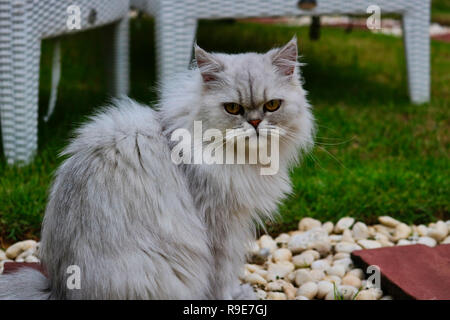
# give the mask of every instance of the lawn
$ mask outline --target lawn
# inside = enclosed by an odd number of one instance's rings
[[[272,26],[238,22],[226,22],[201,22],[196,40],[204,49],[228,52],[263,51],[286,42],[296,33],[304,64],[303,75],[318,124],[317,146],[291,174],[295,192],[280,206],[281,218],[268,228],[272,233],[292,228],[301,217],[310,216],[323,220],[335,221],[343,216],[350,215],[368,223],[372,222],[380,215],[390,215],[410,223],[420,223],[450,217],[449,149],[450,109],[450,44],[432,41],[432,103],[419,106],[410,105],[407,94],[406,71],[402,39],[355,30],[349,34],[340,29],[322,28],[320,41],[309,41],[307,27]],[[3,158],[0,162],[0,247],[19,239],[39,237],[40,224],[44,213],[48,189],[55,169],[61,160],[56,154],[66,145],[72,130],[99,106],[108,101],[105,82],[106,76],[103,59],[106,48],[102,31],[94,30],[62,40],[62,77],[56,111],[48,123],[39,122],[39,151],[34,161],[28,167],[7,167]],[[142,102],[150,103],[157,98],[152,88],[155,84],[154,59],[153,22],[148,18],[133,20],[131,26],[131,96]],[[48,40],[43,43],[40,84],[40,120],[46,112],[49,95],[52,42]]]
[[[450,25],[450,1],[448,0],[432,0],[432,4],[431,15],[432,21],[436,22],[441,24]]]

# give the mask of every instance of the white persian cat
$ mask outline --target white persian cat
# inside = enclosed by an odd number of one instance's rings
[[[30,268],[23,268],[15,274],[0,276],[0,298],[7,299],[226,299],[251,297],[251,290],[239,286],[238,280],[250,242],[254,237],[257,223],[273,216],[278,204],[291,190],[288,170],[313,144],[314,120],[301,83],[297,59],[297,43],[295,38],[281,48],[271,50],[265,54],[249,53],[232,55],[209,53],[195,46],[196,67],[163,84],[157,112],[126,98],[117,101],[78,130],[76,137],[63,153],[69,156],[57,171],[43,222],[40,256],[49,278]],[[203,130],[218,129],[228,140],[245,132],[257,137],[262,130],[277,130],[279,139],[279,167],[276,174],[261,175],[262,164],[175,164],[171,154],[177,142],[171,139],[173,131],[183,128],[194,134],[194,121],[201,121]]]

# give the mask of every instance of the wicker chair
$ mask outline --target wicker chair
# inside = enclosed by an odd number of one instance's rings
[[[155,17],[156,31],[158,71],[160,78],[164,78],[173,73],[182,70],[188,66],[191,58],[192,48],[198,20],[203,19],[234,18],[276,16],[342,14],[365,14],[368,7],[374,4],[378,5],[383,13],[397,13],[403,15],[403,25],[408,73],[409,91],[412,102],[419,104],[430,100],[430,45],[429,34],[430,12],[430,0],[360,0],[317,0],[317,6],[309,11],[301,10],[298,6],[299,0],[210,0],[206,1],[194,0],[131,0],[131,5]]]
[[[81,0],[73,1],[51,0],[0,0],[0,114],[4,153],[9,164],[27,162],[31,159],[37,148],[39,68],[40,64],[41,40],[43,39],[81,31],[102,26],[108,24],[114,24],[113,31],[113,87],[113,94],[126,94],[128,90],[128,22],[129,0]],[[77,5],[80,9],[80,23],[81,29],[70,30],[67,24],[69,14],[68,9],[69,5]]]

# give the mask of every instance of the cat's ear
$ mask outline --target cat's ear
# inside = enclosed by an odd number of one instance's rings
[[[283,76],[291,76],[295,73],[298,62],[297,63],[298,55],[297,39],[295,35],[286,45],[281,48],[274,51],[268,52],[272,54],[271,55],[272,63]]]
[[[207,52],[201,48],[196,44],[194,46],[195,59],[198,67],[200,71],[204,82],[206,83],[218,80],[218,75],[224,68],[223,64],[217,59],[214,55]]]

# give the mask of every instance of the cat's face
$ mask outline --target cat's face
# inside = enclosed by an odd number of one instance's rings
[[[203,91],[196,119],[202,121],[203,131],[212,128],[221,130],[225,136],[227,130],[227,137],[244,133],[257,136],[261,130],[277,129],[280,134],[280,154],[294,152],[299,148],[306,149],[312,145],[313,137],[313,117],[299,78],[297,55],[297,43],[295,38],[281,49],[274,49],[264,54],[249,53],[234,55],[208,53],[198,47],[195,48],[196,59],[203,81]]]

